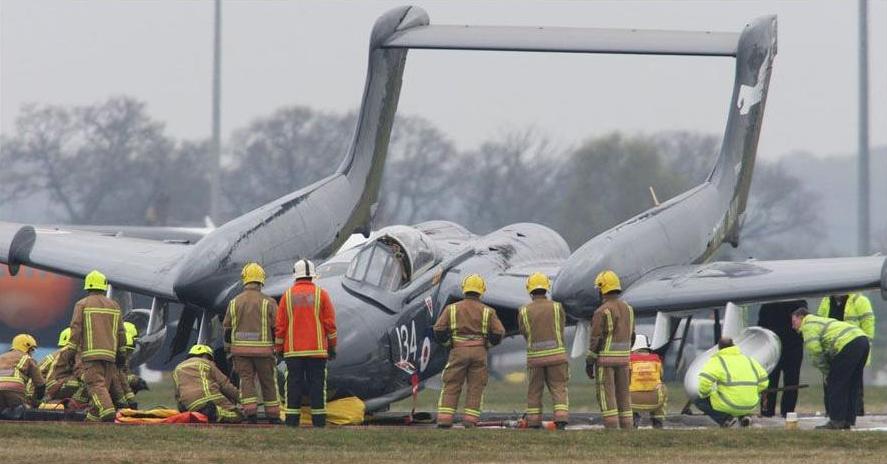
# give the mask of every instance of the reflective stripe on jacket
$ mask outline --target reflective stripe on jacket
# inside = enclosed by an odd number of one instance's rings
[[[177,365],[173,372],[173,378],[175,386],[175,396],[178,403],[182,405],[190,411],[194,411],[200,409],[208,402],[226,398],[232,402],[236,402],[238,395],[238,390],[230,381],[215,365],[212,361],[199,357],[191,357]]]
[[[605,295],[603,302],[593,315],[589,346],[588,360],[603,366],[628,365],[631,345],[631,336],[634,331],[634,315],[632,307],[614,295]]]
[[[851,323],[813,315],[812,314],[804,317],[800,327],[800,331],[803,338],[805,347],[813,358],[813,364],[823,371],[827,371],[831,360],[851,341],[861,336],[866,336],[862,330]]]
[[[70,327],[71,332],[68,346],[78,351],[82,361],[103,361],[114,362],[118,352],[122,352],[125,345],[125,331],[122,321],[120,308],[115,301],[99,293],[91,293],[76,303]]]
[[[760,399],[760,392],[767,388],[769,381],[767,372],[756,360],[741,353],[739,347],[733,346],[719,350],[705,365],[699,375],[699,393],[702,398],[711,396],[711,404],[715,410],[735,416],[751,415],[757,409]]]
[[[567,362],[566,352],[564,340],[565,313],[560,303],[548,300],[545,296],[534,297],[531,303],[519,309],[518,325],[527,342],[527,366],[534,367],[559,364]]]
[[[25,392],[27,383],[33,381],[36,388],[44,384],[44,380],[37,365],[30,355],[21,352],[17,350],[11,350],[0,355],[0,391],[13,391],[23,393]]]
[[[328,349],[336,347],[337,339],[335,310],[327,292],[309,280],[298,280],[281,298],[276,315],[275,346],[276,350],[283,353],[284,357],[297,357],[328,358]]]
[[[245,285],[244,291],[230,301],[223,323],[223,329],[230,329],[230,353],[234,355],[247,356],[261,356],[272,355],[274,350],[275,325],[277,302],[262,293],[258,284],[252,283]]]
[[[500,336],[504,335],[505,330],[495,311],[476,299],[468,298],[445,307],[432,329],[436,332],[450,332],[450,343],[454,348],[474,346],[489,346],[488,335],[495,334]]]
[[[662,382],[662,368],[661,361],[658,355],[652,353],[632,352],[630,356],[630,381],[629,390],[632,392],[641,391],[645,392],[650,391],[654,391]]]

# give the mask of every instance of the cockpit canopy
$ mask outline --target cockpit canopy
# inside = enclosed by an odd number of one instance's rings
[[[377,231],[369,242],[365,244],[352,260],[346,273],[347,278],[393,291],[402,287],[435,265],[440,259],[440,254],[434,242],[424,233],[414,228],[406,226],[390,226]]]

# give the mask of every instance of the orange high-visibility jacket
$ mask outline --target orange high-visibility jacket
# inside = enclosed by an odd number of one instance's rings
[[[275,349],[286,357],[299,357],[328,358],[327,350],[336,346],[337,338],[334,308],[327,292],[310,281],[300,280],[284,293],[278,306],[275,333]]]

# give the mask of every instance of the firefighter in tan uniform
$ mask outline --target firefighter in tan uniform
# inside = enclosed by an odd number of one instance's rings
[[[482,277],[476,274],[472,274],[465,277],[462,282],[463,300],[444,308],[433,328],[435,339],[440,343],[451,347],[447,364],[442,374],[443,385],[439,399],[437,421],[438,427],[445,428],[451,427],[463,385],[467,381],[467,392],[464,407],[463,424],[466,428],[475,426],[481,414],[483,393],[488,379],[487,358],[487,347],[500,343],[505,331],[494,310],[480,302],[480,296],[485,292],[485,283]]]
[[[246,420],[250,423],[257,423],[257,410],[256,379],[260,385],[265,413],[270,423],[280,424],[280,402],[277,388],[276,361],[274,353],[275,321],[276,317],[277,301],[263,294],[261,290],[265,280],[265,272],[258,263],[249,263],[242,269],[243,292],[230,301],[223,323],[226,350],[233,356],[233,368],[240,380],[241,403]]]
[[[180,411],[199,412],[207,416],[210,422],[237,423],[241,421],[241,414],[235,405],[239,396],[239,391],[222,372],[218,369],[213,361],[213,350],[208,345],[196,344],[189,351],[188,358],[177,365],[173,372],[173,378],[175,386],[175,397]]]
[[[91,407],[87,415],[87,421],[113,421],[116,413],[115,403],[122,406],[125,402],[124,395],[116,380],[118,367],[125,364],[124,346],[126,338],[120,308],[115,301],[105,296],[108,286],[106,277],[98,271],[93,271],[86,275],[84,288],[87,292],[87,296],[76,303],[71,323],[69,346],[79,354],[82,365],[82,379],[86,386]]]
[[[595,282],[603,297],[603,302],[596,310],[593,315],[586,369],[589,378],[596,379],[597,392],[605,428],[633,429],[633,417],[629,387],[630,375],[629,371],[631,339],[634,329],[634,318],[633,309],[619,298],[621,286],[618,276],[611,269],[598,273]]]
[[[637,427],[640,420],[640,413],[645,412],[650,413],[652,428],[663,428],[666,415],[667,399],[667,387],[662,381],[662,367],[661,360],[657,354],[651,352],[646,336],[638,333],[630,357],[630,390],[632,409],[634,413],[634,426]]]
[[[14,337],[9,351],[0,355],[0,416],[9,417],[1,413],[6,409],[11,410],[17,408],[24,408],[26,404],[26,385],[31,381],[34,386],[34,396],[39,399],[44,395],[45,383],[38,366],[31,356],[37,346],[37,341],[29,334],[19,334]]]
[[[564,430],[569,420],[569,408],[567,384],[569,380],[569,368],[564,341],[565,313],[560,303],[549,300],[546,296],[551,287],[551,282],[545,274],[535,272],[527,279],[527,290],[534,300],[529,304],[520,308],[518,318],[519,329],[527,341],[527,368],[529,380],[527,406],[527,423],[530,428],[540,428],[542,421],[543,391],[547,387],[553,399],[554,419],[557,429]]]
[[[129,360],[135,349],[135,342],[138,337],[138,331],[135,325],[129,322],[124,322],[125,343],[123,348],[124,358],[122,365],[118,365],[117,374],[115,379],[114,390],[122,391],[123,395],[122,402],[118,406],[123,406],[133,409],[138,409],[138,405],[135,399],[135,391],[130,380],[132,375],[129,369]]]
[[[58,341],[59,350],[48,356],[41,364],[41,371],[44,362],[49,361],[49,365],[44,374],[46,381],[45,401],[69,399],[73,397],[79,390],[82,396],[85,392],[85,387],[80,379],[81,369],[74,349],[69,347],[71,330],[69,326],[60,333]]]

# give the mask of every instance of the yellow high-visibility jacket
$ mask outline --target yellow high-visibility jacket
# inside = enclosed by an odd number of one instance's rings
[[[870,301],[866,296],[856,293],[850,293],[845,304],[843,321],[847,322],[861,329],[870,340],[874,339],[876,319]],[[830,298],[826,297],[821,300],[817,313],[818,316],[828,318],[830,310]],[[872,354],[870,350],[866,365],[870,366]]]
[[[699,375],[699,393],[702,398],[711,397],[711,404],[715,410],[735,416],[743,416],[753,414],[759,405],[760,397],[760,392],[767,388],[769,381],[767,372],[756,360],[742,354],[737,346],[720,349],[706,364]]]
[[[861,329],[850,323],[829,318],[812,315],[806,315],[803,320],[800,329],[805,346],[812,358],[814,366],[824,372],[828,371],[830,361],[851,341],[866,334]]]

